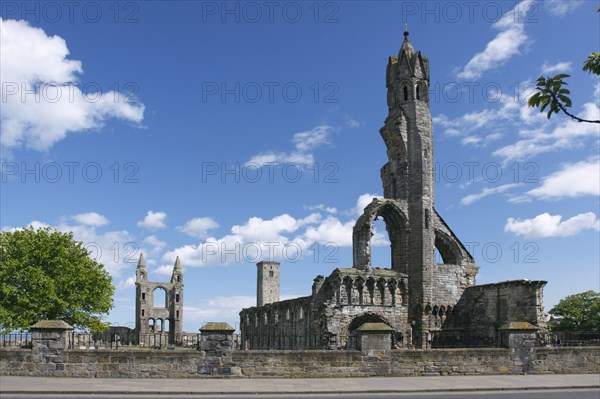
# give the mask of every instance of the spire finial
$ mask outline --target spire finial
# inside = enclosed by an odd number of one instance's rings
[[[406,21],[404,24],[404,35],[407,36],[408,36],[409,32],[408,31],[408,24]]]

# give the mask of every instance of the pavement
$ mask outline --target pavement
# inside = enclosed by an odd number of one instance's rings
[[[0,376],[0,393],[7,394],[172,394],[216,395],[223,394],[231,395],[240,394],[307,394],[350,393],[397,393],[442,392],[498,391],[573,389],[598,389],[600,394],[600,374],[573,374],[569,375],[524,375],[393,377],[300,379],[253,379],[215,378],[193,379],[123,379],[26,377]]]

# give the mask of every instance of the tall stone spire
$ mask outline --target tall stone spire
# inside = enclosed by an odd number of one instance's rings
[[[171,282],[174,283],[180,283],[182,282],[183,272],[180,259],[177,255],[174,265],[172,273]]]
[[[139,258],[137,266],[138,269],[146,268],[145,259],[142,252]]]
[[[147,277],[147,272],[145,260],[143,254],[140,254],[136,270],[136,283],[146,281]]]
[[[179,256],[177,256],[174,264],[174,268],[173,271],[182,271],[182,268]]]

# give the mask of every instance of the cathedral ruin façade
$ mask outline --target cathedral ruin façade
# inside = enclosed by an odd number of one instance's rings
[[[471,255],[434,208],[433,133],[429,99],[429,59],[415,51],[406,32],[398,56],[389,57],[386,72],[388,115],[380,132],[387,148],[387,162],[381,169],[384,197],[373,200],[358,219],[353,230],[353,268],[337,268],[327,277],[319,276],[315,278],[310,296],[279,302],[279,264],[275,262],[258,263],[257,306],[240,311],[241,349],[356,349],[356,331],[365,323],[382,325],[392,331],[392,346],[399,348],[426,348],[448,339],[455,340],[457,346],[485,344],[499,339],[502,329],[515,323],[542,332],[546,329],[543,315],[542,292],[546,282],[522,280],[483,285],[474,285],[478,269]],[[373,223],[380,216],[385,223],[391,244],[391,269],[384,269],[371,266],[371,240]],[[443,264],[435,264],[435,248],[442,257]]]

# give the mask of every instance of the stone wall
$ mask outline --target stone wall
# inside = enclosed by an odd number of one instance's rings
[[[499,329],[503,324],[513,322],[527,322],[538,328],[542,335],[546,330],[542,297],[546,281],[515,280],[493,284],[479,285],[468,287],[443,325],[443,329],[448,330],[456,329],[468,332],[474,336],[496,339],[499,335]]]
[[[120,378],[194,378],[232,376],[249,378],[342,377],[441,375],[502,374],[523,374],[523,366],[514,360],[509,350],[500,348],[478,349],[401,350],[381,351],[234,351],[228,356],[217,358],[192,350],[117,350],[107,351],[75,350],[39,352],[26,349],[2,349],[0,351],[0,375],[29,376]],[[555,373],[600,373],[600,347],[580,348],[537,348],[533,350],[532,374]]]

